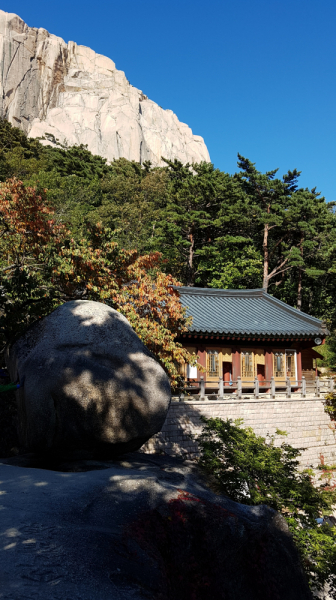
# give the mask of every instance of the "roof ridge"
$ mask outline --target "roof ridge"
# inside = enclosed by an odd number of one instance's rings
[[[176,291],[181,291],[185,294],[190,295],[200,295],[223,296],[229,297],[236,296],[244,297],[247,296],[256,297],[265,295],[266,293],[263,288],[247,289],[225,289],[207,288],[203,288],[187,286],[172,286]]]

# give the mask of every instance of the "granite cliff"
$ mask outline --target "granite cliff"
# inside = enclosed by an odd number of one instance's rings
[[[149,160],[155,165],[161,164],[161,157],[188,162],[210,161],[209,154],[202,137],[193,134],[188,125],[181,123],[172,111],[163,109],[128,82],[124,72],[117,70],[112,60],[72,41],[65,43],[63,39],[51,34],[42,28],[31,28],[17,15],[0,10],[1,92],[1,115],[32,137],[52,136],[67,145],[86,144],[91,152],[111,160],[121,157],[141,162]]]

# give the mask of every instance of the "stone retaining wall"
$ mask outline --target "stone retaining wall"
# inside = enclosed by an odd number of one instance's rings
[[[216,401],[196,401],[172,402],[165,422],[160,433],[151,438],[141,449],[146,453],[155,453],[164,452],[170,455],[188,458],[195,458],[198,452],[197,444],[190,436],[200,433],[202,426],[199,416],[227,418],[236,419],[241,417],[244,421],[243,426],[251,426],[258,435],[264,436],[275,433],[276,428],[287,431],[286,441],[295,447],[303,447],[308,449],[302,453],[301,462],[303,466],[313,465],[317,466],[323,459],[326,465],[336,464],[335,424],[324,411],[322,400],[317,398],[302,399],[258,400],[253,399]]]

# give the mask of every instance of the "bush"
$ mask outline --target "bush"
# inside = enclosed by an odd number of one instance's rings
[[[332,392],[328,394],[327,394],[324,399],[324,411],[328,414],[329,414],[331,420],[334,421],[336,420],[336,392]]]
[[[204,425],[202,433],[197,440],[201,450],[199,465],[209,475],[216,490],[235,501],[250,505],[265,504],[282,513],[287,522],[300,555],[312,591],[318,594],[327,584],[331,598],[336,599],[336,533],[334,528],[325,523],[318,523],[317,519],[331,514],[336,500],[335,491],[326,483],[313,484],[313,471],[300,471],[298,458],[303,448],[297,449],[284,442],[276,447],[275,440],[287,433],[277,430],[276,435],[265,438],[256,435],[251,428],[241,428],[242,420],[203,419]]]

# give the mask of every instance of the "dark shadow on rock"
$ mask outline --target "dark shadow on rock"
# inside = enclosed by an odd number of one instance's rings
[[[66,598],[73,600],[146,600],[279,600],[312,600],[285,519],[265,506],[252,507],[241,505],[214,494],[203,486],[195,473],[193,466],[165,456],[154,457],[133,453],[112,462],[108,469],[86,472],[55,472],[0,464],[1,497],[0,558],[2,567],[1,594],[12,600],[60,600]]]
[[[206,481],[199,471],[197,465],[192,461],[186,461],[181,458],[171,457],[167,455],[149,455],[138,452],[133,452],[129,453],[125,453],[111,459],[104,458],[95,460],[88,458],[75,458],[73,454],[70,459],[64,460],[62,456],[44,454],[38,453],[25,453],[0,459],[0,464],[28,469],[37,469],[68,473],[84,472],[115,468],[129,468],[133,466],[139,470],[151,468],[156,469],[160,480],[170,482],[176,484],[184,480],[184,476],[180,473],[186,468],[196,474],[202,484],[206,486]]]
[[[134,541],[142,550],[144,555],[151,558],[161,575],[160,600],[206,600],[213,598],[220,600],[295,600],[310,596],[303,574],[299,559],[288,531],[281,517],[266,507],[260,507],[259,516],[261,521],[255,522],[242,518],[233,503],[225,507],[180,490],[177,497],[143,513],[126,528],[126,538],[131,541],[128,548],[135,550]]]
[[[18,423],[17,422],[17,405],[15,393],[11,391],[7,392],[2,392],[0,395],[0,458],[5,457],[9,457],[19,453],[19,442],[17,430]]]

